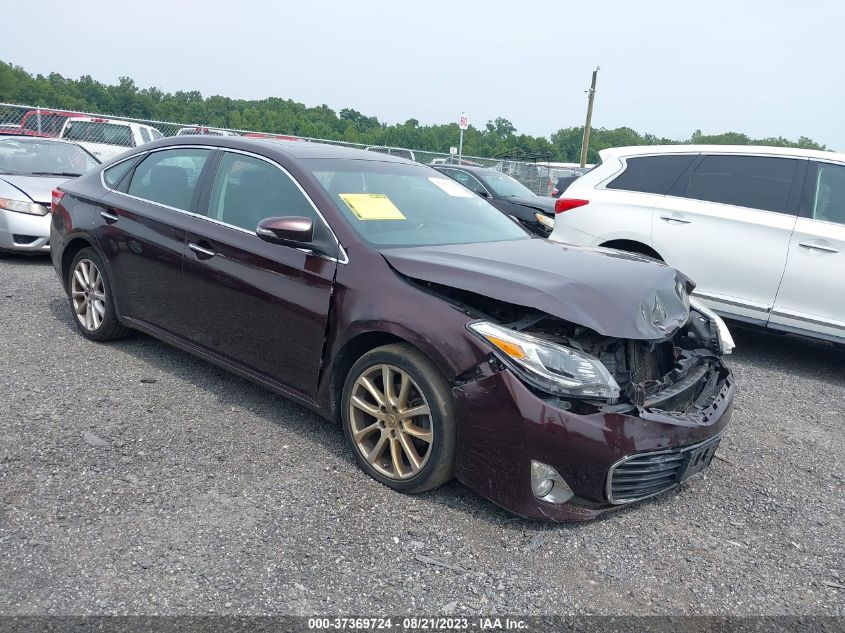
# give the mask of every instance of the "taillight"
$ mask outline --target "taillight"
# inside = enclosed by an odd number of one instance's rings
[[[51,213],[54,213],[56,208],[62,199],[64,197],[65,193],[57,189],[53,189],[51,195]]]
[[[587,205],[590,201],[582,199],[564,198],[558,198],[555,203],[555,213],[558,214],[582,206]]]

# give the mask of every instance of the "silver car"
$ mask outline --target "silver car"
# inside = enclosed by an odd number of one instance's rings
[[[96,167],[100,161],[78,144],[54,139],[18,137],[0,138],[0,251],[27,252],[49,252],[49,244],[51,191],[70,178],[78,176]]]

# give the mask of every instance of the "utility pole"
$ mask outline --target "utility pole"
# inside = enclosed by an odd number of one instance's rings
[[[591,121],[593,108],[594,98],[596,87],[597,74],[601,67],[597,67],[593,72],[591,86],[588,92],[588,105],[585,125],[583,134],[580,161],[580,166],[584,167],[587,161],[588,150],[589,146],[589,140],[591,128]]]

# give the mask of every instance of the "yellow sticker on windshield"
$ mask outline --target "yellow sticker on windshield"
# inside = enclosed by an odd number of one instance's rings
[[[385,194],[342,193],[338,196],[343,200],[353,213],[360,220],[405,220],[406,218],[401,212]]]

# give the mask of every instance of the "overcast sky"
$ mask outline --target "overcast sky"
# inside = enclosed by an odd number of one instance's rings
[[[686,138],[697,128],[706,133],[741,131],[755,137],[806,135],[837,150],[845,150],[845,75],[842,49],[845,0],[670,1],[420,0],[306,0],[297,2],[237,0],[109,2],[38,0],[37,14],[49,17],[47,29],[6,28],[0,43],[0,57],[35,73],[57,72],[75,78],[86,73],[108,84],[125,75],[133,78],[140,87],[156,86],[166,91],[193,90],[239,98],[285,97],[311,105],[325,103],[336,110],[349,106],[389,124],[415,118],[424,123],[454,121],[463,109],[476,126],[498,116],[508,118],[520,132],[546,136],[563,127],[583,125],[591,70],[600,65],[593,123],[598,127],[624,126],[672,138]]]

